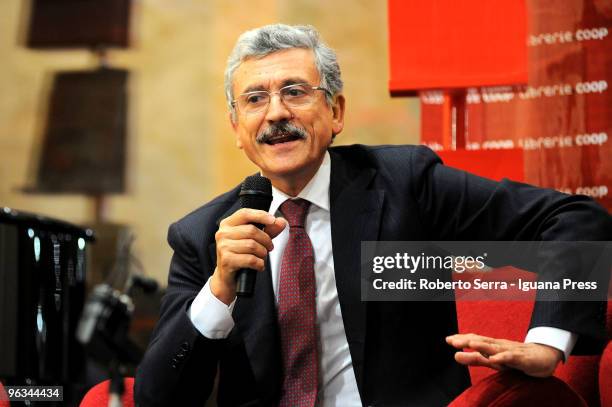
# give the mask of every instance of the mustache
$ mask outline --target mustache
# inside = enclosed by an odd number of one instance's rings
[[[304,129],[293,124],[292,123],[283,121],[271,125],[263,131],[255,138],[258,143],[264,143],[268,142],[271,138],[284,135],[287,135],[295,137],[299,139],[305,139],[308,137],[308,133]]]

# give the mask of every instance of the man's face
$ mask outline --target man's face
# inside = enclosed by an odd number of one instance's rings
[[[332,135],[340,133],[343,127],[344,98],[339,94],[331,107],[327,102],[325,91],[315,91],[311,104],[297,108],[287,107],[278,95],[273,95],[267,108],[258,113],[247,114],[238,107],[236,121],[232,123],[237,139],[237,146],[244,150],[249,159],[260,168],[263,175],[271,179],[273,184],[288,193],[287,189],[303,188],[316,172],[332,139]],[[295,48],[273,53],[260,59],[252,58],[246,60],[235,70],[233,80],[233,91],[235,99],[242,93],[258,90],[276,91],[288,85],[299,83],[305,83],[311,86],[319,86],[320,79],[311,50]],[[289,124],[302,130],[304,138],[288,137],[281,138],[281,142],[258,142],[257,137],[267,130],[273,130],[284,124]],[[282,132],[272,131],[277,136]]]

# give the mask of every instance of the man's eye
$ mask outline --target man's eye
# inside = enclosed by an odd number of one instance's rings
[[[247,104],[259,104],[265,102],[266,98],[267,95],[261,94],[251,94],[246,97],[246,100]]]
[[[286,95],[284,96],[292,97],[292,98],[305,96],[306,94],[305,90],[304,90],[301,88],[289,88],[291,89],[286,89],[284,93]]]

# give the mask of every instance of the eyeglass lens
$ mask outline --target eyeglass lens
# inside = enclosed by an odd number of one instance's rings
[[[314,91],[319,89],[306,84],[295,84],[281,88],[278,92],[258,91],[250,92],[240,95],[237,101],[239,109],[247,113],[257,113],[267,108],[273,94],[278,94],[285,105],[289,107],[302,107],[309,104],[313,101]]]

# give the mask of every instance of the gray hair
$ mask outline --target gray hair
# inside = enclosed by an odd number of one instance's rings
[[[321,79],[319,86],[329,90],[331,94],[325,93],[328,103],[333,103],[333,97],[342,92],[343,84],[340,70],[335,52],[320,40],[319,34],[315,28],[309,25],[291,26],[283,24],[274,24],[265,26],[245,32],[240,36],[228,59],[225,72],[225,91],[228,104],[232,115],[232,119],[235,120],[235,111],[232,105],[233,95],[232,83],[234,71],[238,68],[243,61],[249,58],[261,58],[278,51],[293,48],[311,49],[314,54],[315,63]]]

